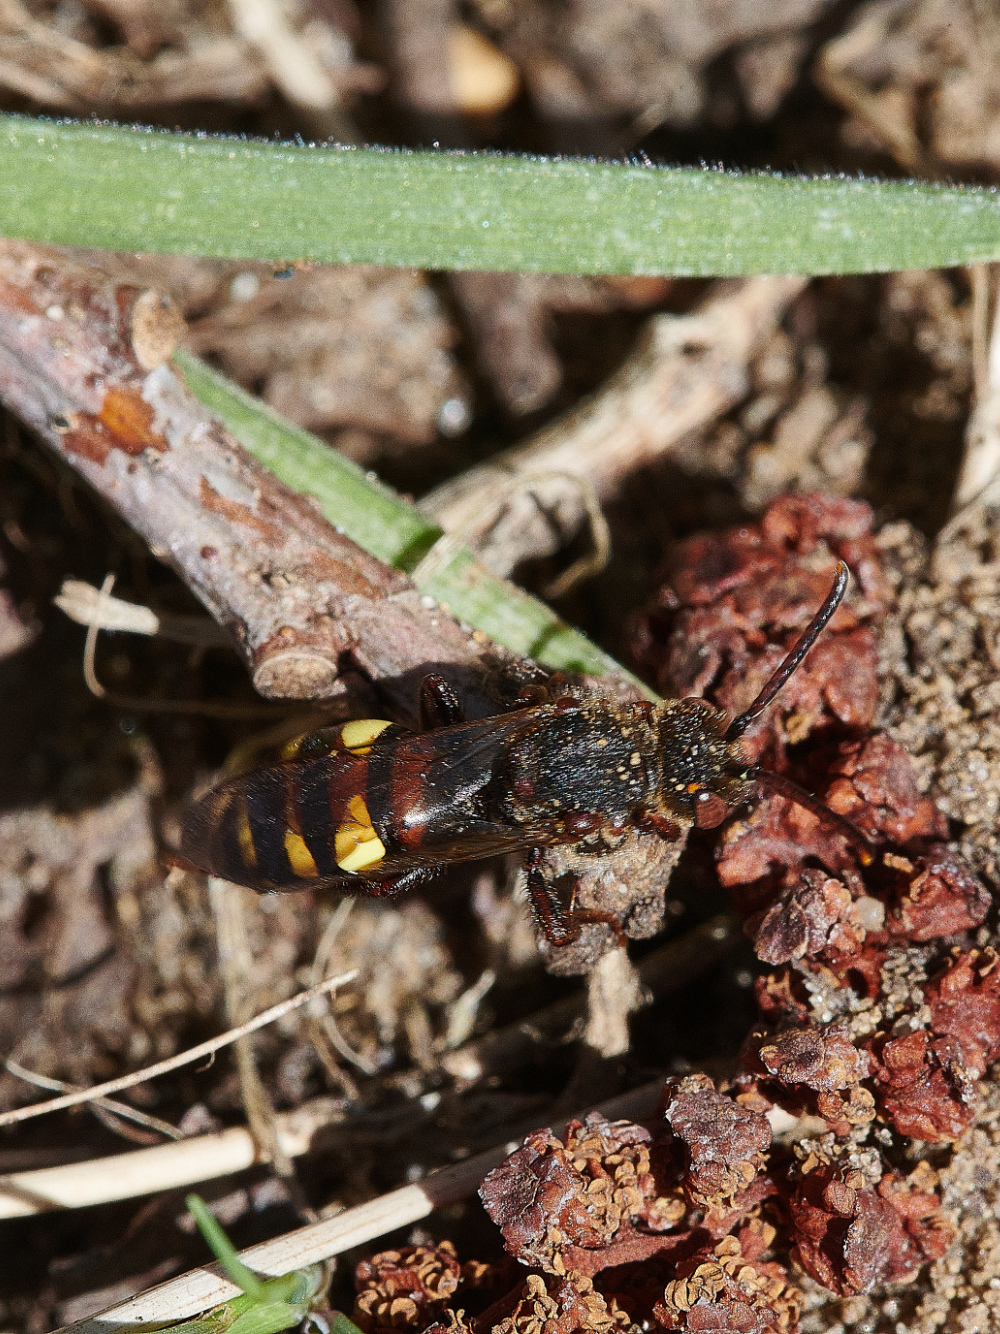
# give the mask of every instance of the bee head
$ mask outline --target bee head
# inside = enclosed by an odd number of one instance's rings
[[[655,710],[662,770],[662,783],[659,796],[664,810],[670,817],[692,822],[700,828],[714,828],[751,793],[756,777],[756,769],[748,760],[739,741],[727,739],[728,718],[726,714],[715,709],[702,699],[693,697],[680,700],[667,700]]]
[[[658,721],[663,778],[660,797],[665,810],[702,828],[713,828],[724,820],[732,807],[739,804],[749,795],[760,773],[746,758],[739,741],[750,726],[766,710],[802,662],[843,600],[850,576],[847,565],[840,560],[830,592],[788,654],[746,710],[729,722],[726,715],[697,697],[665,702],[655,710]],[[795,797],[800,802],[808,793]]]

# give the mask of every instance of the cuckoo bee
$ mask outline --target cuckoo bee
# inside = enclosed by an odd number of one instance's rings
[[[181,857],[201,870],[261,891],[315,887],[388,896],[421,884],[443,863],[468,861],[514,851],[523,854],[531,903],[538,924],[551,944],[562,945],[576,937],[580,921],[607,915],[564,911],[542,872],[543,849],[564,843],[597,853],[615,847],[631,827],[676,840],[683,826],[714,827],[761,786],[791,797],[837,827],[870,860],[859,832],[796,786],[749,763],[740,739],[796,670],[838,607],[846,590],[849,570],[841,562],[831,591],[785,659],[746,711],[732,720],[700,698],[622,704],[596,696],[561,696],[481,720],[464,721],[452,691],[439,676],[427,676],[421,685],[422,732],[413,733],[388,720],[362,719],[317,730],[293,742],[280,763],[225,780],[194,805],[183,832]]]

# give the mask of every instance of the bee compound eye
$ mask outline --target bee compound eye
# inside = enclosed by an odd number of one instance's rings
[[[707,790],[703,790],[696,797],[694,807],[694,822],[697,827],[703,829],[709,829],[717,827],[729,815],[729,806],[723,798]]]

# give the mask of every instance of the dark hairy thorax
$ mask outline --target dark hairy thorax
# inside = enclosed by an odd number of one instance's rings
[[[504,821],[528,828],[540,822],[586,814],[598,815],[606,822],[626,821],[636,809],[648,805],[659,781],[659,761],[649,705],[617,705],[607,700],[596,698],[576,701],[570,705],[557,704],[534,709],[532,721],[506,748],[501,769],[499,794]]]

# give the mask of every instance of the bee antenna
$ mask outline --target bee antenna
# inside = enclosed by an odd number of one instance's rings
[[[831,590],[797,642],[748,708],[731,722],[724,735],[725,742],[732,742],[740,738],[757,718],[763,713],[800,665],[841,603],[849,583],[849,569],[845,562],[840,560]]]
[[[872,865],[876,856],[875,849],[862,832],[850,821],[838,813],[831,810],[810,793],[788,778],[769,771],[760,771],[755,775],[758,786],[763,792],[782,797],[797,804],[814,815],[821,824],[839,834],[856,852],[862,865],[866,867]]]

